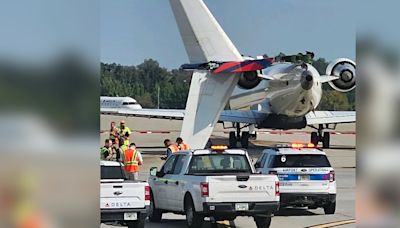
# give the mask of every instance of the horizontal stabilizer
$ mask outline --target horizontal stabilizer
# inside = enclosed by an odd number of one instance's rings
[[[266,68],[272,65],[273,60],[264,58],[262,59],[253,59],[251,60],[237,61],[221,62],[213,61],[202,63],[187,64],[183,64],[180,68],[184,70],[206,70],[211,71],[215,74],[222,73],[237,73],[255,71],[261,70]]]

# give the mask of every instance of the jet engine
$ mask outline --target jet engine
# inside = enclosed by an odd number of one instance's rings
[[[238,82],[238,86],[243,89],[247,89],[247,90],[255,88],[261,81],[262,79],[259,77],[258,76],[259,72],[261,75],[261,72],[257,71],[247,71],[249,72],[244,72],[240,77]],[[243,59],[246,60],[253,60],[256,59],[250,56],[242,55]],[[260,58],[262,58],[261,56]]]
[[[352,90],[356,87],[356,66],[355,62],[349,59],[343,58],[339,58],[341,59],[336,59],[336,60],[329,64],[326,70],[326,74],[330,76],[335,76],[340,77],[336,80],[330,81],[328,82],[331,87],[336,90],[342,92],[348,92]]]
[[[251,89],[255,87],[260,83],[262,79],[259,77],[258,76],[258,72],[256,71],[251,71],[247,72],[244,72],[240,77],[238,82],[238,86],[243,89]]]

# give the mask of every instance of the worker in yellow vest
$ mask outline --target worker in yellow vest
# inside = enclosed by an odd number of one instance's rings
[[[179,151],[183,151],[191,149],[190,148],[188,144],[184,143],[182,138],[180,137],[179,136],[176,140],[176,146],[178,147]]]
[[[143,160],[141,155],[139,151],[136,149],[136,145],[135,143],[131,143],[129,147],[129,149],[125,150],[123,156],[122,155],[123,159],[124,168],[127,174],[128,178],[128,180],[139,180],[139,166],[143,165]]]
[[[118,129],[120,137],[121,136],[131,135],[132,132],[131,132],[130,128],[125,125],[125,121],[123,120],[121,120],[120,123],[120,125]]]

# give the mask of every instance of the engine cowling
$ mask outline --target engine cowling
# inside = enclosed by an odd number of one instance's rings
[[[345,58],[339,58],[341,59],[336,59],[336,60],[329,64],[326,70],[326,74],[331,76],[335,76],[339,77],[339,79],[332,81],[328,82],[331,87],[336,90],[342,92],[348,92],[352,90],[356,87],[356,63],[353,61],[349,59]]]
[[[251,71],[247,72],[244,72],[240,77],[238,82],[238,86],[243,89],[252,89],[256,87],[261,81],[261,79],[262,78],[258,77],[258,72],[256,71]]]

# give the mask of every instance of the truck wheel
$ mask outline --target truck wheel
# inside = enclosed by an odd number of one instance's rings
[[[187,226],[190,228],[201,228],[204,221],[204,218],[199,214],[195,211],[195,207],[194,206],[193,201],[190,196],[187,201],[185,206],[185,210]]]
[[[132,222],[128,223],[128,228],[144,228],[145,226],[145,219],[139,219],[139,220]]]
[[[325,214],[334,214],[336,209],[336,202],[332,202],[334,203],[329,203],[327,204],[323,207],[324,209]]]
[[[162,217],[162,213],[161,210],[157,209],[156,209],[153,197],[152,197],[150,202],[149,213],[148,218],[149,216],[149,221],[152,222],[161,222]]]
[[[255,215],[254,220],[256,224],[257,228],[266,228],[270,227],[271,222],[271,218],[270,216],[266,217],[256,216]]]

